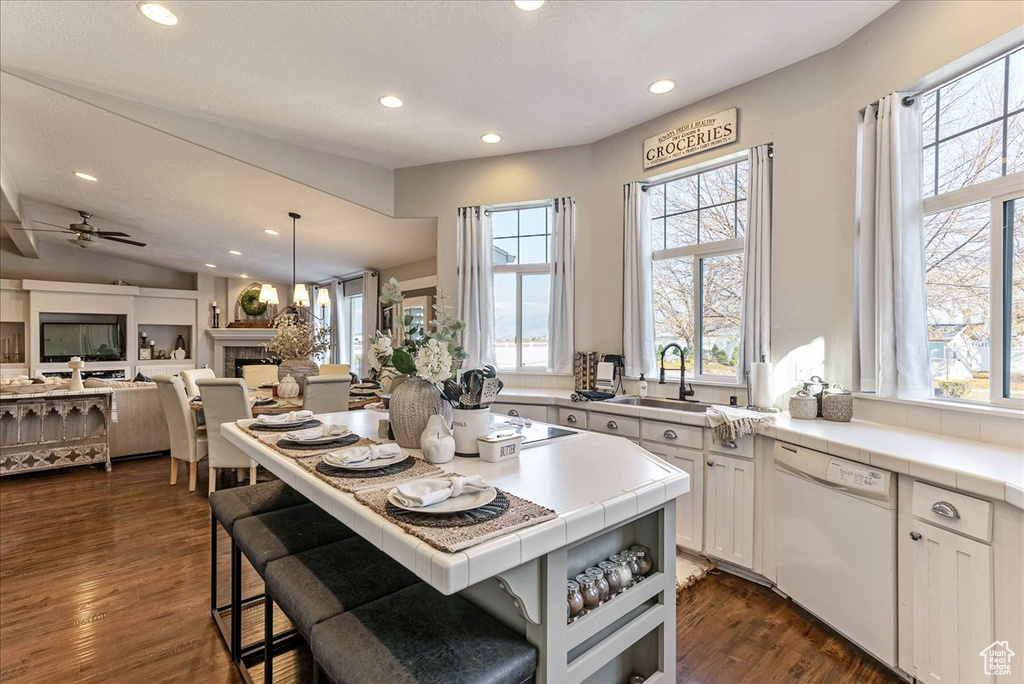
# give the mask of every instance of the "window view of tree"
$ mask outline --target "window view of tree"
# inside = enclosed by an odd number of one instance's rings
[[[992,321],[991,300],[992,286],[1001,287],[1011,274],[992,271],[992,256],[993,230],[1002,230],[1002,225],[992,226],[992,197],[984,183],[1024,170],[1024,52],[1018,51],[945,85],[922,97],[924,194],[925,200],[925,263],[930,360],[936,397],[989,401],[991,374],[1002,370],[991,367]],[[1021,340],[1024,317],[1018,292],[1019,270],[1014,271],[1013,302],[1008,315],[1005,346],[1009,351],[1007,396],[1024,396],[1024,351]],[[951,196],[947,194],[977,186],[978,192]],[[1010,262],[1018,269],[1016,255]]]
[[[713,376],[737,378],[741,337],[742,284],[743,274],[742,251],[746,229],[747,209],[748,162],[744,160],[648,187],[653,255],[653,294],[657,356],[668,344],[677,343],[684,349],[683,359],[674,350],[665,357],[666,368],[678,369],[685,360],[686,377]]]

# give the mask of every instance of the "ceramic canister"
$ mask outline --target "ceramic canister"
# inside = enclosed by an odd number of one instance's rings
[[[851,392],[842,388],[840,385],[836,384],[830,388],[823,391],[822,400],[822,415],[827,420],[837,422],[848,422],[852,419],[853,413],[853,397]]]
[[[452,432],[454,436],[456,452],[462,454],[479,454],[478,438],[487,436],[489,428],[490,414],[490,406],[478,409],[452,409]]]
[[[791,418],[798,419],[813,420],[817,417],[818,409],[817,399],[805,390],[799,390],[796,395],[790,397],[788,405]]]

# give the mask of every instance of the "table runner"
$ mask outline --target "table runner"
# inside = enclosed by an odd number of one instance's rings
[[[395,485],[411,480],[427,477],[439,476],[443,473],[441,469],[415,456],[410,457],[415,462],[412,467],[401,472],[374,476],[370,470],[365,477],[333,477],[320,472],[316,466],[323,460],[323,454],[310,456],[306,451],[296,462],[321,480],[344,492],[356,492],[363,489],[381,487],[389,489]]]
[[[493,519],[474,525],[458,527],[426,527],[414,525],[393,517],[386,511],[387,493],[393,487],[383,486],[356,492],[355,497],[358,501],[408,533],[420,539],[435,548],[450,553],[457,552],[496,537],[504,535],[555,518],[555,511],[516,496],[505,490],[500,490],[509,501],[510,505],[508,511]],[[445,477],[458,475],[455,473],[445,473]]]

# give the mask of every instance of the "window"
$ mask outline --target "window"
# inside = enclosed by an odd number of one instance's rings
[[[687,378],[733,382],[739,382],[743,277],[743,252],[747,212],[748,162],[745,155],[739,159],[735,157],[720,166],[647,187],[651,221],[651,238],[653,254],[653,297],[655,316],[656,355],[659,359],[665,346],[676,343],[684,350],[682,359],[674,349],[665,356],[665,369],[678,369],[684,361]]]
[[[507,370],[545,370],[547,365],[549,332],[548,321],[550,276],[549,271],[551,231],[551,219],[547,203],[541,206],[495,208],[489,209],[492,224],[493,246],[495,336],[495,354],[498,367]]]
[[[944,85],[921,97],[922,117],[925,269],[930,361],[934,396],[948,399],[1019,404],[1024,397],[1024,255],[1022,249],[1024,206],[1024,51],[1018,50]]]

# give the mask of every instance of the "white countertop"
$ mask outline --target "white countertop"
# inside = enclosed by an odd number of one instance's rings
[[[1024,450],[858,420],[847,423],[831,422],[820,418],[812,421],[792,419],[787,413],[776,414],[776,424],[762,433],[766,436],[899,473],[947,487],[999,501],[1024,509]],[[498,403],[544,404],[691,425],[707,425],[704,414],[600,402],[571,402],[569,390],[506,388],[498,397]]]
[[[476,458],[459,458],[440,466],[444,471],[480,476],[497,487],[554,510],[557,518],[490,540],[457,553],[445,553],[408,534],[355,499],[353,495],[330,486],[289,458],[258,442],[235,425],[225,423],[221,429],[226,438],[259,463],[443,593],[450,594],[660,506],[689,491],[689,475],[622,438],[588,432],[523,449],[519,458],[493,464]],[[379,420],[388,416],[384,413],[366,410],[317,416],[329,424],[344,424],[360,435],[376,435]]]

